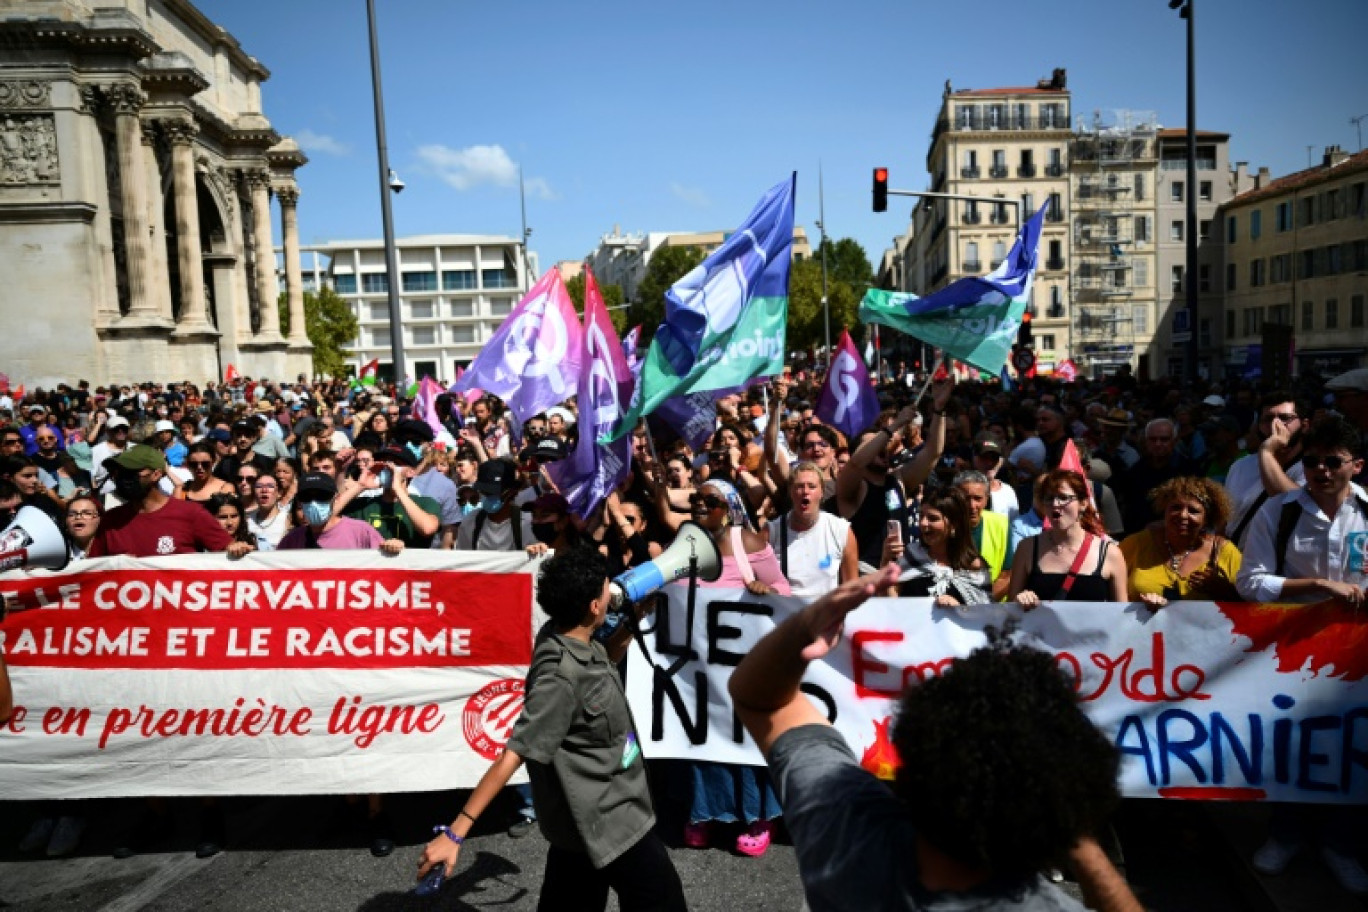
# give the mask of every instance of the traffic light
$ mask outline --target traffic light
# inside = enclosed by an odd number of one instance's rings
[[[1032,313],[1028,310],[1023,313],[1017,337],[1017,345],[1024,347],[1029,347],[1033,346],[1033,336],[1031,327]]]
[[[888,168],[873,168],[873,212],[883,212],[887,210],[888,187]]]

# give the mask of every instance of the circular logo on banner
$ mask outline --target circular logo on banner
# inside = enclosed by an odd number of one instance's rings
[[[1020,372],[1024,373],[1029,371],[1035,366],[1036,360],[1035,354],[1033,350],[1029,348],[1021,348],[1013,354],[1012,358],[1014,367]]]
[[[462,724],[465,739],[474,751],[487,760],[495,760],[504,747],[514,723],[520,714],[523,706],[524,684],[521,679],[502,679],[485,686],[468,700],[463,711]]]

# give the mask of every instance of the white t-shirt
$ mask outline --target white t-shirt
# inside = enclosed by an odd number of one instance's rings
[[[785,566],[784,544],[787,531],[786,573],[793,595],[810,599],[818,597],[837,587],[842,557],[848,539],[850,522],[825,511],[819,511],[816,523],[809,529],[799,532],[791,526],[792,514],[787,514],[771,527],[770,540],[781,567]]]
[[[509,520],[499,522],[487,517],[483,523],[477,523],[478,512],[472,513],[463,520],[458,528],[455,546],[456,550],[505,551],[520,550],[513,534],[513,521],[520,521],[522,526],[522,549],[538,542],[531,529],[531,514],[518,509]],[[474,534],[477,526],[481,527],[478,548],[475,547]]]
[[[990,490],[990,503],[989,508],[992,512],[1004,515],[1008,518],[1009,525],[1020,514],[1019,501],[1013,488],[1005,483],[995,490]]]
[[[289,516],[287,511],[282,508],[276,511],[275,517],[264,523],[258,522],[256,509],[248,511],[246,518],[248,523],[249,530],[256,538],[258,551],[268,551],[275,550],[278,546],[280,541],[289,530]]]
[[[1232,513],[1226,529],[1226,535],[1232,537],[1243,521],[1247,513],[1263,492],[1262,480],[1259,470],[1259,454],[1255,452],[1245,455],[1233,463],[1227,473],[1225,487],[1232,503]],[[1300,487],[1305,484],[1305,475],[1301,462],[1297,461],[1285,471],[1291,481]],[[1242,542],[1236,542],[1237,546],[1242,546]]]

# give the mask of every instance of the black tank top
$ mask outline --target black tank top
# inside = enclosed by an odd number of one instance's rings
[[[1063,592],[1063,584],[1068,573],[1048,573],[1041,570],[1038,563],[1038,546],[1039,536],[1032,536],[1031,541],[1031,569],[1024,589],[1034,592],[1041,601],[1055,601],[1059,600],[1099,602],[1111,600],[1110,584],[1102,575],[1110,541],[1101,538],[1096,565],[1090,573],[1077,575],[1071,589],[1067,594]]]
[[[891,519],[899,520],[905,541],[907,536],[907,506],[901,487],[896,478],[890,475],[882,487],[866,482],[866,496],[850,520],[851,528],[856,537],[859,561],[874,567],[880,566],[884,541],[888,534],[887,522]]]

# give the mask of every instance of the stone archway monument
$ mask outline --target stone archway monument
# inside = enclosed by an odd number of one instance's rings
[[[153,20],[124,7],[92,7],[76,0],[0,0],[0,177],[0,262],[7,264],[0,296],[7,331],[0,334],[0,369],[31,387],[84,378],[96,384],[219,379],[230,362],[242,375],[280,379],[311,373],[311,351],[304,329],[295,172],[308,161],[293,141],[278,135],[262,112],[261,87],[270,72],[187,0],[163,0]],[[281,332],[272,226],[272,197],[280,203],[284,236],[289,335]]]

